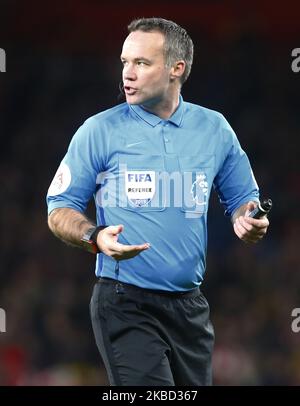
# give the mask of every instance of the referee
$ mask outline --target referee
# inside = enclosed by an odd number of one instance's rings
[[[259,199],[259,191],[247,157],[230,125],[220,113],[184,101],[181,95],[181,87],[190,74],[193,58],[193,42],[185,30],[174,22],[159,18],[144,18],[130,22],[121,55],[123,86],[126,102],[95,115],[86,120],[75,134],[50,186],[47,197],[49,227],[55,235],[67,243],[97,254],[96,269],[97,278],[90,305],[92,323],[96,342],[105,365],[111,385],[196,385],[212,385],[211,361],[215,334],[209,318],[209,305],[200,290],[205,271],[207,243],[207,214],[209,198],[212,187],[216,190],[227,215],[231,217],[235,234],[243,241],[255,243],[263,237],[269,225],[268,218],[256,219],[248,217],[249,210],[254,209]],[[97,212],[97,225],[90,221],[84,213],[93,195]]]

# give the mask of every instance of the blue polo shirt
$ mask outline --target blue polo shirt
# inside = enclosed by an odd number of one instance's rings
[[[185,101],[180,97],[179,107],[168,120],[164,120],[136,105],[121,104],[91,117],[77,130],[49,188],[47,199],[49,213],[56,208],[71,208],[83,213],[93,195],[95,201],[98,224],[116,225],[123,224],[125,228],[118,241],[125,244],[138,244],[149,242],[151,247],[132,259],[120,261],[118,271],[115,259],[98,253],[96,265],[96,275],[108,277],[145,288],[175,291],[191,290],[201,284],[205,271],[207,243],[207,212],[211,188],[215,188],[224,207],[226,215],[231,216],[236,209],[250,200],[258,201],[259,193],[247,156],[242,149],[232,128],[220,113]]]

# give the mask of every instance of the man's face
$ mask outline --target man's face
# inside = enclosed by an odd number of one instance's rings
[[[170,68],[166,67],[163,50],[164,44],[164,36],[159,32],[148,32],[136,31],[129,34],[124,43],[121,56],[121,60],[123,65],[123,81],[126,100],[129,104],[142,104],[150,107],[161,101],[166,97],[170,82]]]

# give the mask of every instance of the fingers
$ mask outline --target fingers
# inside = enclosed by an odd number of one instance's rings
[[[251,202],[248,202],[246,210],[246,214],[244,215],[248,216],[249,215],[251,211],[255,209],[257,205],[257,203],[252,202],[254,201],[249,201]]]
[[[267,217],[263,217],[259,219],[255,219],[251,217],[244,216],[243,218],[241,215],[241,217],[244,221],[244,222],[253,226],[256,228],[264,228],[269,226],[269,221]]]
[[[234,224],[234,230],[236,234],[239,238],[245,242],[255,243],[262,239],[266,233],[269,223],[268,218],[256,219],[252,219],[254,218],[240,216],[236,220]]]
[[[136,255],[141,252],[148,249],[151,245],[149,243],[145,243],[140,245],[127,245],[116,242],[112,243],[107,244],[107,248],[114,254],[121,255],[126,254],[131,255],[129,254],[134,254]]]
[[[121,225],[111,226],[107,227],[99,232],[97,239],[97,243],[101,252],[118,260],[127,259],[131,258],[139,254],[150,247],[150,243],[146,243],[138,245],[128,245],[119,243],[118,240],[119,234],[123,232],[125,226]]]
[[[242,227],[236,222],[233,227],[234,227],[235,234],[243,241],[247,243],[255,243],[259,241],[262,238],[264,234],[260,235],[259,234],[253,235],[253,234]]]
[[[118,243],[116,243],[111,246],[111,256],[116,259],[119,260],[132,258],[136,256],[142,252],[150,248],[150,244],[149,243],[145,243],[140,245],[126,245]]]
[[[129,252],[134,251],[142,251],[147,249],[150,247],[150,243],[146,243],[138,245],[127,245],[123,244],[116,242],[118,243],[113,244],[113,249],[121,253]]]
[[[115,226],[110,226],[105,229],[109,234],[115,235],[119,234],[124,231],[124,226],[122,225],[117,225]]]

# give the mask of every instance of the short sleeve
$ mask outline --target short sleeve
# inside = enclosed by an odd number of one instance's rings
[[[77,130],[72,139],[67,152],[62,161],[56,173],[48,190],[47,197],[48,213],[57,208],[72,208],[81,212],[85,211],[88,203],[96,189],[96,182],[97,176],[103,169],[105,158],[105,148],[101,131],[100,125],[94,118],[90,118]]]

